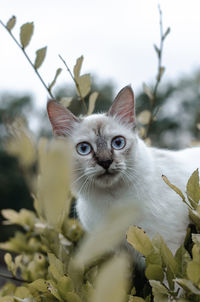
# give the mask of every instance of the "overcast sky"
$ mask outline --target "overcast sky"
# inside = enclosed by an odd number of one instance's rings
[[[158,0],[28,0],[0,0],[0,18],[5,23],[14,14],[17,18],[17,24],[13,32],[18,39],[19,33],[19,27],[24,23],[33,21],[35,25],[34,35],[27,50],[33,61],[36,49],[48,45],[47,57],[40,70],[42,75],[47,83],[51,82],[57,68],[63,66],[57,55],[61,54],[72,69],[77,57],[84,54],[83,72],[93,72],[102,80],[111,79],[116,85],[117,90],[130,83],[137,92],[141,88],[143,82],[150,83],[154,80],[157,66],[157,59],[153,47],[153,43],[159,44],[159,16],[157,6]],[[164,48],[163,64],[167,67],[164,79],[176,79],[182,75],[187,74],[200,67],[200,0],[159,0],[163,13],[163,20],[164,28],[171,27],[171,32],[166,41]],[[38,105],[45,106],[47,98],[47,93],[44,89],[23,55],[11,39],[3,27],[0,27],[0,93],[6,90],[20,92],[32,92]],[[71,79],[64,69],[57,84],[71,83]]]

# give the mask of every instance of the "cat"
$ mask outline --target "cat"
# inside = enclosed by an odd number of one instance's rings
[[[137,133],[134,94],[131,86],[126,86],[119,92],[107,113],[100,113],[78,118],[60,104],[53,100],[48,101],[47,109],[54,135],[67,137],[72,143],[74,147],[74,162],[75,180],[72,188],[77,197],[77,212],[83,227],[86,231],[91,232],[100,224],[109,209],[119,205],[133,204],[138,208],[137,219],[132,220],[132,224],[142,228],[152,238],[158,231],[173,253],[183,242],[189,220],[187,206],[182,202],[180,197],[165,184],[162,178],[163,173],[169,180],[184,192],[187,181],[194,170],[200,166],[200,148],[190,148],[179,151],[170,151],[147,146]]]

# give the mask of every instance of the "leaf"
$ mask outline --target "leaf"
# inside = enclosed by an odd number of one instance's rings
[[[69,187],[70,173],[71,154],[69,145],[66,141],[62,140],[54,140],[48,144],[46,140],[42,139],[44,140],[40,140],[39,147],[39,162],[40,174],[38,177],[38,189],[37,198],[39,207],[38,210],[43,219],[45,219],[48,224],[58,230],[61,228],[63,221],[68,214],[70,205],[71,195]]]
[[[87,96],[91,89],[91,78],[89,74],[85,74],[76,79],[76,81],[78,85],[80,91],[77,91],[78,95],[83,98]]]
[[[43,279],[38,279],[28,284],[28,287],[35,289],[38,291],[43,293],[48,292],[47,285],[47,281]]]
[[[67,294],[66,292],[66,296],[67,300],[65,301],[74,302],[82,302],[80,298],[76,293],[72,292],[68,292]]]
[[[62,277],[64,276],[64,268],[62,262],[57,258],[56,257],[53,253],[48,253],[49,263],[50,264],[48,269],[51,274],[52,274],[53,278],[57,281]]]
[[[80,57],[76,60],[76,63],[73,70],[75,80],[77,80],[79,78],[80,74],[80,72],[82,65],[84,57],[82,56]]]
[[[61,68],[58,68],[54,77],[53,81],[51,83],[48,87],[50,91],[51,91],[56,82],[56,81],[62,70]]]
[[[159,58],[160,56],[160,50],[155,43],[154,45],[153,45],[156,52],[158,56]]]
[[[195,287],[192,282],[192,281],[185,279],[180,279],[178,278],[174,280],[176,282],[185,290],[188,292],[190,292],[196,295],[200,295],[200,290]]]
[[[37,50],[36,52],[36,56],[34,65],[35,69],[38,69],[42,64],[44,60],[46,55],[47,47],[43,47],[43,48]]]
[[[154,296],[157,294],[161,294],[168,295],[168,291],[166,287],[163,285],[162,284],[160,281],[151,280],[149,281],[152,288]]]
[[[162,260],[163,258],[163,261],[167,267],[169,267],[173,274],[176,274],[178,271],[178,266],[175,260],[171,251],[167,246],[162,238],[161,239],[161,249],[160,249]]]
[[[161,266],[154,264],[149,264],[146,269],[145,272],[145,276],[146,274],[147,279],[151,280],[155,280],[160,281],[162,282],[164,278],[163,268]]]
[[[200,214],[196,211],[189,208],[189,216],[190,218],[196,226],[200,227]]]
[[[152,116],[151,112],[147,110],[145,110],[141,112],[138,117],[138,121],[143,125],[145,125],[149,124],[149,123],[151,119],[151,115]]]
[[[89,115],[93,113],[95,106],[95,104],[99,94],[98,92],[93,92],[89,97],[89,105],[87,115]]]
[[[183,245],[176,251],[175,258],[176,262],[177,262],[179,273],[180,274],[184,277],[185,277],[186,272],[186,268],[187,264],[191,259],[190,255],[186,249],[185,249]]]
[[[199,176],[199,172],[197,168],[192,174],[187,183],[187,189],[186,191],[189,201],[191,198],[194,203],[195,202],[197,207],[197,205],[200,199],[200,193]],[[193,202],[192,207],[194,205],[195,207],[195,205]]]
[[[145,300],[144,299],[140,297],[135,297],[137,296],[133,297],[131,295],[131,297],[128,302],[145,302]]]
[[[153,252],[153,247],[151,241],[148,236],[143,230],[139,228],[134,226],[130,226],[128,231],[127,234],[127,240],[134,248],[145,256],[147,256]]]
[[[198,263],[194,261],[192,261],[188,263],[187,268],[187,273],[188,279],[189,279],[196,285],[198,285],[200,281],[200,262]]]
[[[163,41],[165,39],[170,32],[171,31],[170,27],[168,27],[163,36]]]
[[[185,197],[180,189],[171,183],[170,182],[166,176],[162,175],[162,177],[165,183],[173,190],[182,198],[183,202],[187,204],[188,205],[186,201]]]
[[[154,97],[153,92],[149,86],[147,86],[144,82],[143,85],[143,89],[145,94],[147,95],[151,102],[153,101]]]
[[[12,16],[8,21],[6,25],[6,28],[10,31],[13,29],[16,23],[16,17],[14,16]]]
[[[91,302],[111,302],[109,301],[121,302],[125,301],[126,296],[127,280],[125,277],[127,273],[127,266],[128,268],[127,257],[124,255],[118,255],[118,256],[111,260],[107,265],[102,268],[100,272],[96,281],[95,288],[94,292],[92,296]]]
[[[192,234],[192,240],[200,249],[200,234]]]
[[[30,41],[33,34],[34,27],[34,23],[32,21],[31,23],[27,23],[22,25],[20,29],[20,38],[21,44],[23,49],[27,47]]]
[[[159,73],[157,77],[157,80],[160,81],[164,73],[165,69],[164,65],[163,67],[162,65],[159,70]]]
[[[73,99],[73,97],[62,97],[60,101],[61,104],[65,107],[69,107]]]

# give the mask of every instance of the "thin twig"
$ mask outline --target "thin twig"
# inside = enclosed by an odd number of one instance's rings
[[[158,5],[159,14],[160,18],[160,45],[159,49],[157,53],[158,57],[158,65],[156,78],[156,82],[153,90],[151,102],[151,117],[149,122],[147,126],[146,133],[144,138],[147,138],[149,134],[152,124],[159,110],[159,108],[158,107],[156,111],[155,109],[157,105],[156,103],[157,99],[157,93],[159,85],[160,84],[163,72],[162,69],[162,59],[163,53],[164,41],[170,29],[168,27],[168,32],[164,34],[163,31],[163,30],[162,11],[160,7],[160,5]]]
[[[28,55],[24,49],[20,44],[12,33],[11,30],[8,29],[4,23],[0,20],[0,24],[5,28],[14,41],[21,50],[32,67],[39,78],[43,85],[47,91],[50,97],[54,99],[55,98],[48,86],[46,85],[40,74],[30,59]]]
[[[59,55],[59,57],[65,66],[75,84],[80,97],[83,104],[84,110],[87,115],[87,107],[85,101],[86,100],[82,97],[79,84],[73,75],[65,60],[63,59],[61,55]]]
[[[10,276],[2,273],[0,273],[0,277],[5,278],[3,279],[8,279],[19,282],[24,283],[28,283],[28,281],[18,278],[14,276]]]

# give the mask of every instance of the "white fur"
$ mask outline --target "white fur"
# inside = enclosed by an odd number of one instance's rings
[[[82,224],[85,229],[90,232],[103,220],[108,210],[118,204],[131,204],[136,206],[138,212],[137,218],[132,221],[133,225],[137,225],[143,228],[147,233],[151,237],[159,232],[173,252],[174,252],[183,241],[185,234],[186,228],[189,222],[187,206],[182,202],[180,197],[165,184],[162,178],[163,174],[167,176],[170,181],[185,192],[186,184],[188,179],[194,170],[200,166],[200,148],[193,148],[180,151],[171,151],[148,147],[145,144],[137,135],[135,131],[122,124],[115,118],[107,116],[103,114],[88,116],[75,129],[72,136],[75,146],[78,142],[85,141],[90,142],[95,151],[95,144],[96,136],[93,130],[97,127],[98,123],[102,123],[102,132],[107,139],[109,146],[112,138],[118,135],[123,135],[126,139],[127,143],[124,149],[115,151],[122,166],[126,164],[127,159],[122,153],[131,146],[131,151],[128,159],[132,164],[132,173],[129,172],[129,181],[124,182],[121,178],[120,173],[111,180],[100,181],[95,180],[95,175],[102,173],[103,168],[93,162],[91,154],[84,156],[79,155],[75,152],[75,179],[73,187],[73,191],[78,195],[77,208],[79,217]],[[84,183],[88,170],[92,173],[93,182],[89,176],[89,181],[85,183],[86,189],[84,189]],[[114,161],[109,169],[115,169],[115,163]]]

